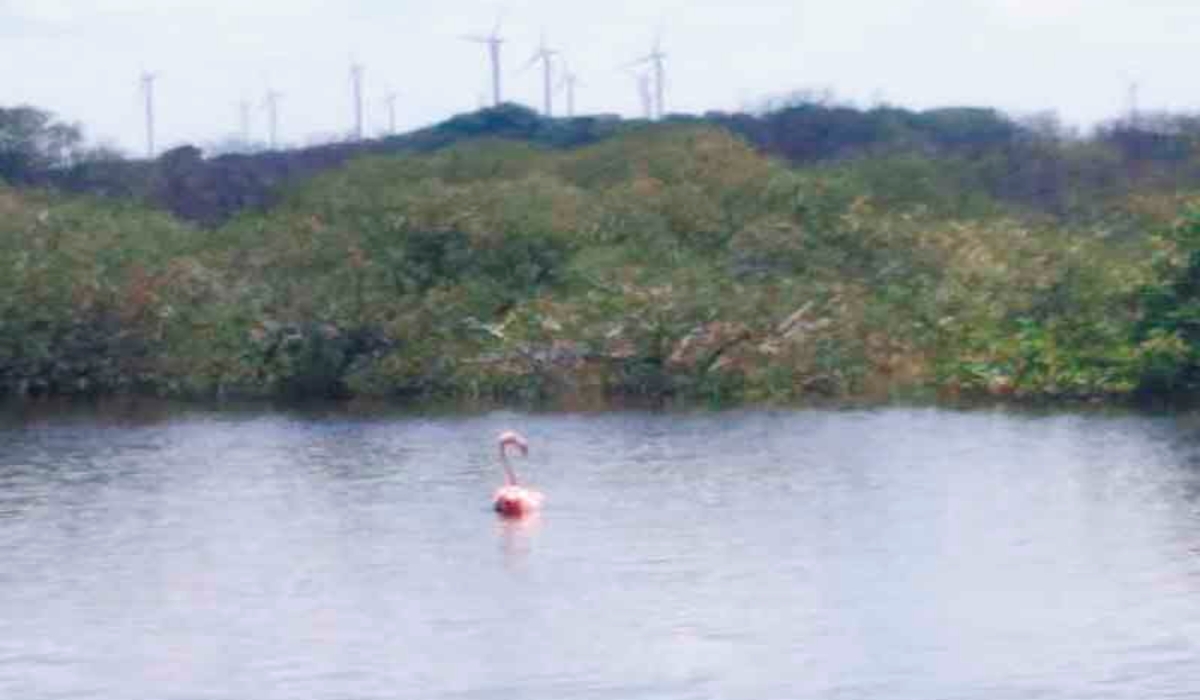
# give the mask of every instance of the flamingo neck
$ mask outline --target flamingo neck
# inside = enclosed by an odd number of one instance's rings
[[[500,454],[501,463],[505,473],[505,483],[509,486],[517,485],[518,483],[517,477],[514,470],[509,461],[505,447],[501,445]]]

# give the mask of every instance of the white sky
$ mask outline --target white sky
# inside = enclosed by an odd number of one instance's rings
[[[490,87],[485,47],[460,40],[459,35],[488,32],[503,7],[505,99],[540,106],[540,72],[519,72],[544,30],[550,46],[561,49],[583,82],[577,98],[579,112],[640,113],[635,81],[620,66],[647,53],[659,26],[668,58],[668,111],[732,110],[796,90],[829,88],[840,99],[865,105],[877,100],[914,108],[955,105],[993,106],[1017,115],[1053,110],[1068,124],[1087,126],[1128,108],[1129,85],[1136,81],[1141,109],[1194,110],[1200,103],[1193,77],[1200,54],[1200,0],[701,0],[500,0],[0,0],[0,105],[33,104],[82,123],[92,141],[107,141],[135,154],[145,150],[138,76],[144,70],[158,72],[157,101],[160,150],[186,141],[203,145],[237,133],[239,100],[254,101],[253,135],[266,140],[262,98],[269,85],[282,92],[280,127],[282,141],[295,144],[349,133],[352,117],[349,66],[353,57],[365,65],[369,133],[386,126],[385,92],[398,91],[400,130],[426,125],[477,106]]]

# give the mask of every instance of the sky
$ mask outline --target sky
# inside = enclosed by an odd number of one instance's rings
[[[487,33],[501,19],[504,99],[540,108],[542,76],[536,67],[522,70],[543,35],[578,75],[577,112],[640,115],[637,83],[626,65],[648,53],[657,35],[666,54],[666,108],[672,112],[749,109],[797,92],[828,94],[838,101],[863,106],[882,103],[917,109],[963,105],[996,107],[1018,118],[1053,111],[1067,125],[1085,128],[1129,110],[1135,83],[1139,110],[1196,111],[1200,106],[1200,92],[1192,79],[1200,54],[1200,3],[1196,0],[733,0],[501,0],[0,0],[0,44],[8,55],[0,64],[0,105],[32,104],[82,125],[89,140],[139,155],[146,150],[140,74],[154,72],[158,151],[186,142],[209,147],[240,132],[240,102],[251,102],[251,133],[256,140],[266,140],[265,93],[278,90],[280,142],[296,145],[346,138],[354,124],[350,64],[364,65],[366,131],[373,136],[388,128],[386,94],[395,91],[399,131],[420,127],[478,107],[491,90],[486,47],[463,40],[462,35]]]

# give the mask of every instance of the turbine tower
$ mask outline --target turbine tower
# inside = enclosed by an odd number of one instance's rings
[[[1127,97],[1129,120],[1130,126],[1135,129],[1138,127],[1139,119],[1139,95],[1140,85],[1137,80],[1133,80],[1128,84],[1127,91]]]
[[[390,91],[385,96],[385,100],[388,110],[388,131],[389,135],[393,135],[397,133],[396,106],[398,97],[398,93],[394,91]]]
[[[648,120],[653,118],[654,113],[651,77],[649,73],[644,72],[634,73],[637,83],[637,88],[639,100],[642,107],[642,117]]]
[[[278,131],[279,103],[282,93],[272,89],[268,89],[264,102],[264,106],[267,111],[268,124],[269,146],[271,150],[276,150],[278,143]]]
[[[567,105],[566,108],[567,112],[566,116],[573,119],[576,115],[576,89],[579,83],[578,76],[572,72],[568,71],[564,77],[564,83],[566,90]]]
[[[250,101],[243,99],[238,103],[239,113],[239,134],[245,148],[250,142],[251,135],[250,133],[251,129],[250,125],[251,121],[251,106]]]
[[[562,64],[563,75],[558,88],[566,91],[566,116],[570,118],[574,118],[576,111],[576,88],[580,83],[578,77],[571,69],[564,58]]]
[[[363,103],[363,88],[364,66],[357,62],[351,62],[350,72],[353,94],[354,120],[354,127],[353,136],[355,141],[362,141],[364,132]]]
[[[487,35],[469,35],[461,37],[468,41],[484,44],[488,47],[492,80],[493,106],[499,106],[501,102],[501,83],[500,50],[504,40],[499,34],[502,16],[498,17],[491,33]]]
[[[144,71],[141,77],[141,88],[144,100],[146,138],[146,145],[148,158],[153,159],[155,155],[155,123],[154,100],[154,86],[158,75]]]
[[[543,35],[536,50],[526,64],[522,67],[522,71],[541,61],[543,73],[543,114],[548,117],[552,116],[553,108],[553,60],[558,51],[548,48]]]

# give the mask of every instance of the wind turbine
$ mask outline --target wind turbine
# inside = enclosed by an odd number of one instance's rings
[[[384,100],[388,110],[388,124],[389,126],[388,135],[395,135],[397,127],[396,112],[396,106],[398,97],[398,93],[394,91],[389,91],[385,96]]]
[[[642,109],[642,117],[648,120],[653,118],[654,111],[651,78],[649,73],[642,71],[636,72],[629,69],[629,73],[636,79],[638,96]]]
[[[465,40],[483,44],[488,47],[492,77],[493,106],[499,106],[501,102],[501,83],[500,50],[504,40],[499,34],[502,19],[502,15],[497,17],[497,19],[491,33],[487,35],[468,35],[461,37]]]
[[[655,102],[652,116],[661,120],[665,113],[665,72],[664,61],[667,55],[661,48],[661,30],[656,36],[650,53],[634,61],[630,65],[638,65],[649,64],[653,78]]]
[[[536,50],[521,70],[524,71],[536,63],[541,62],[543,73],[544,110],[544,115],[548,117],[552,116],[553,82],[553,58],[559,51],[548,48],[543,34]]]
[[[1139,110],[1139,98],[1140,84],[1138,80],[1134,79],[1129,82],[1127,89],[1127,103],[1128,107],[1129,123],[1132,128],[1137,129],[1140,115]]]
[[[144,100],[147,156],[151,159],[155,158],[155,128],[154,95],[154,86],[158,76],[149,72],[143,72],[141,79],[141,88]]]
[[[283,94],[273,89],[268,89],[265,96],[264,102],[264,106],[268,114],[268,122],[269,144],[271,150],[276,150],[278,143],[278,133],[279,101]]]
[[[251,135],[251,104],[249,100],[243,99],[238,102],[239,118],[239,134],[242,141],[242,146],[245,147],[249,146]]]
[[[638,75],[638,89],[643,108],[643,112],[646,119],[650,120],[655,118],[655,112],[654,99],[652,89],[652,76],[648,73],[642,73]]]
[[[559,89],[565,89],[566,93],[566,116],[572,119],[575,115],[576,95],[576,88],[580,83],[578,77],[570,68],[565,59],[562,60],[563,75],[559,84]]]
[[[354,106],[354,128],[353,135],[355,141],[362,141],[364,130],[363,107],[363,78],[365,69],[362,64],[352,60],[350,71],[352,86]]]

